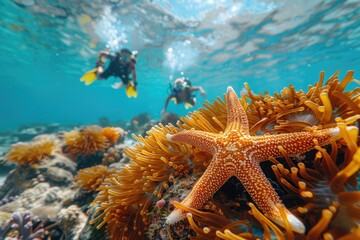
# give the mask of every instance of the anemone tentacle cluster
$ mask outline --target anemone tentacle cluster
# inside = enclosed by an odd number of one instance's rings
[[[148,136],[144,138],[141,136],[133,137],[141,143],[123,151],[133,161],[120,172],[116,172],[104,180],[103,184],[99,188],[100,191],[93,203],[99,204],[98,211],[102,213],[97,219],[93,220],[94,223],[101,219],[98,229],[106,224],[107,230],[112,239],[123,239],[123,237],[130,239],[144,238],[144,232],[149,224],[149,220],[147,216],[148,209],[156,199],[160,199],[168,187],[171,182],[175,181],[176,177],[182,174],[189,174],[190,167],[187,160],[190,153],[190,147],[175,143],[169,143],[166,138],[166,134],[172,134],[178,132],[178,129],[173,126],[166,126],[160,125],[152,128],[148,133]]]
[[[107,148],[116,143],[123,132],[122,129],[110,127],[102,128],[98,126],[94,125],[95,126],[90,126],[83,128],[79,130],[75,130],[65,133],[64,140],[66,145],[66,149],[71,153],[75,155],[89,155],[94,154],[99,151],[105,151]]]
[[[113,171],[109,170],[107,166],[101,165],[97,165],[95,166],[79,170],[76,177],[75,176],[74,181],[76,181],[76,186],[80,187],[86,190],[87,191],[96,191],[98,188],[102,183],[107,176],[113,172]]]
[[[49,156],[55,153],[58,148],[57,142],[52,139],[40,138],[42,139],[36,139],[31,142],[26,143],[22,142],[17,143],[11,146],[10,152],[5,156],[5,160],[9,162],[15,163],[19,165],[33,165],[44,159]]]
[[[320,73],[320,80],[313,86],[309,86],[308,91],[297,91],[291,85],[279,94],[254,95],[246,83],[247,93],[242,95],[240,100],[230,88],[225,99],[219,98],[212,103],[206,102],[202,108],[181,119],[177,128],[171,125],[166,126],[160,125],[152,128],[146,137],[134,137],[141,143],[125,150],[125,154],[131,159],[130,163],[121,171],[107,177],[99,188],[100,192],[94,202],[99,205],[98,209],[100,216],[92,222],[99,228],[105,225],[111,239],[144,239],[150,220],[150,212],[158,201],[171,186],[173,181],[181,181],[183,175],[191,174],[195,171],[204,173],[195,185],[193,191],[180,203],[174,203],[176,209],[168,217],[169,223],[178,221],[185,216],[199,239],[254,239],[259,236],[268,240],[273,232],[277,239],[332,239],[353,236],[360,238],[358,221],[360,216],[356,201],[351,199],[360,195],[355,177],[359,170],[358,135],[357,125],[360,118],[360,88],[349,91],[345,91],[348,84],[353,81],[353,72],[349,71],[341,82],[337,72],[324,83],[324,73]],[[238,168],[233,160],[240,147],[236,138],[247,144],[243,151],[245,160],[269,160],[274,164],[272,168],[280,184],[287,193],[278,197],[270,185],[265,192],[271,192],[272,202],[263,202],[257,196],[262,190],[253,178],[262,175],[260,167],[252,168],[258,170],[255,175],[242,176],[240,180],[252,197],[247,208],[240,210],[226,205],[218,205],[219,211],[209,210],[207,200],[216,205],[216,201],[209,197],[225,182],[229,175],[220,181],[214,189],[207,188],[205,183],[214,184],[219,177],[214,170],[212,178],[206,176],[210,170],[216,168],[216,159],[222,159],[221,166],[227,166],[227,173],[235,175]],[[249,223],[250,219],[257,219],[264,230],[263,236],[255,235]],[[320,185],[334,201],[321,204]],[[247,141],[254,138],[260,141],[266,151],[256,150],[257,141]],[[351,224],[344,226],[340,223],[343,218],[351,219]],[[288,204],[287,198],[292,198],[297,205],[293,206]],[[307,142],[305,146],[299,145],[296,139]],[[247,164],[243,163],[238,167],[245,167],[242,171],[248,171]],[[197,191],[199,183],[205,189]],[[266,177],[262,176],[261,184],[266,182]],[[252,218],[246,213],[246,209],[252,214]],[[293,136],[285,139],[281,136]],[[228,136],[219,140],[222,135]],[[221,151],[227,151],[224,156]],[[295,154],[301,154],[301,159]]]

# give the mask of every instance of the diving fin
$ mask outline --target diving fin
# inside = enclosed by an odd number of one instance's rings
[[[128,98],[135,97],[133,98],[137,98],[138,92],[137,94],[137,90],[133,83],[130,83],[128,87],[127,85],[125,92],[126,90],[126,94]]]
[[[187,109],[194,107],[193,106],[191,103],[185,102],[184,106],[186,110]]]
[[[80,81],[85,83],[85,85],[89,85],[95,81],[97,77],[97,68],[95,68],[87,72],[83,75],[81,76]]]
[[[171,98],[170,100],[174,101],[175,104],[177,104],[177,101],[175,97]]]

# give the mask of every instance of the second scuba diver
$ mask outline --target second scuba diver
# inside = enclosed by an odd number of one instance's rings
[[[137,97],[137,92],[136,85],[137,87],[136,68],[136,52],[132,52],[127,48],[122,49],[113,56],[109,51],[105,50],[99,52],[98,60],[97,60],[95,69],[91,70],[83,75],[80,80],[84,82],[87,86],[97,79],[100,80],[104,80],[112,76],[119,77],[121,80],[121,82],[115,83],[112,86],[113,88],[118,89],[125,85],[126,87],[126,95],[129,97]],[[106,59],[110,60],[109,66],[104,70],[105,66]],[[128,76],[132,73],[132,79]]]
[[[200,91],[201,95],[206,98],[206,93],[202,87],[201,86],[197,86],[191,87],[191,83],[188,79],[184,78],[179,78],[174,81],[174,85],[172,89],[172,93],[168,96],[166,100],[164,109],[161,112],[163,115],[166,111],[168,104],[170,100],[174,100],[175,104],[177,104],[184,103],[186,109],[193,107],[196,103],[196,98],[194,94],[196,91]]]

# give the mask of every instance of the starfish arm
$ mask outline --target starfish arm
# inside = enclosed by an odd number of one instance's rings
[[[268,135],[252,137],[252,140],[256,143],[252,150],[255,158],[260,161],[267,160],[269,156],[275,157],[279,157],[283,156],[279,150],[279,146],[282,146],[287,153],[292,156],[303,153],[315,148],[314,140],[317,140],[320,146],[329,144],[331,140],[336,140],[341,139],[340,129],[337,127],[333,128],[325,129],[321,130],[317,130],[310,132],[302,132],[288,133],[273,135]],[[348,131],[357,127],[347,127]]]
[[[207,200],[212,197],[217,190],[232,176],[227,173],[226,166],[218,163],[217,155],[215,155],[210,164],[207,168],[204,173],[195,184],[190,192],[187,196],[181,203],[186,206],[191,208],[200,209]],[[173,224],[176,222],[180,221],[182,217],[185,217],[184,212],[180,209],[175,209],[167,218],[166,222],[169,224]]]
[[[227,125],[225,130],[225,134],[233,130],[239,131],[242,135],[247,136],[249,135],[249,125],[246,113],[237,96],[232,87],[229,86],[227,90],[227,99],[226,97],[227,105]]]
[[[172,135],[168,133],[166,137],[169,141],[178,142],[194,145],[195,146],[214,155],[216,151],[216,139],[218,135],[214,133],[205,132],[196,130],[184,130],[180,132]]]
[[[262,212],[268,217],[279,224],[285,226],[284,221],[277,206],[277,203],[287,209],[282,203],[278,195],[275,191],[262,171],[260,167],[258,162],[249,160],[237,168],[236,175],[250,195],[252,199]],[[294,231],[302,233],[305,231],[305,227],[302,222],[287,210],[286,211],[286,215]]]

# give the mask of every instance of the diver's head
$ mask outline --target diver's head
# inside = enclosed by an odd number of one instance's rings
[[[174,82],[174,89],[175,93],[182,91],[185,88],[186,84],[185,79],[183,78],[177,78]]]
[[[116,54],[119,59],[120,60],[124,62],[129,62],[130,60],[130,56],[131,58],[132,52],[128,49],[124,48],[122,49]]]

